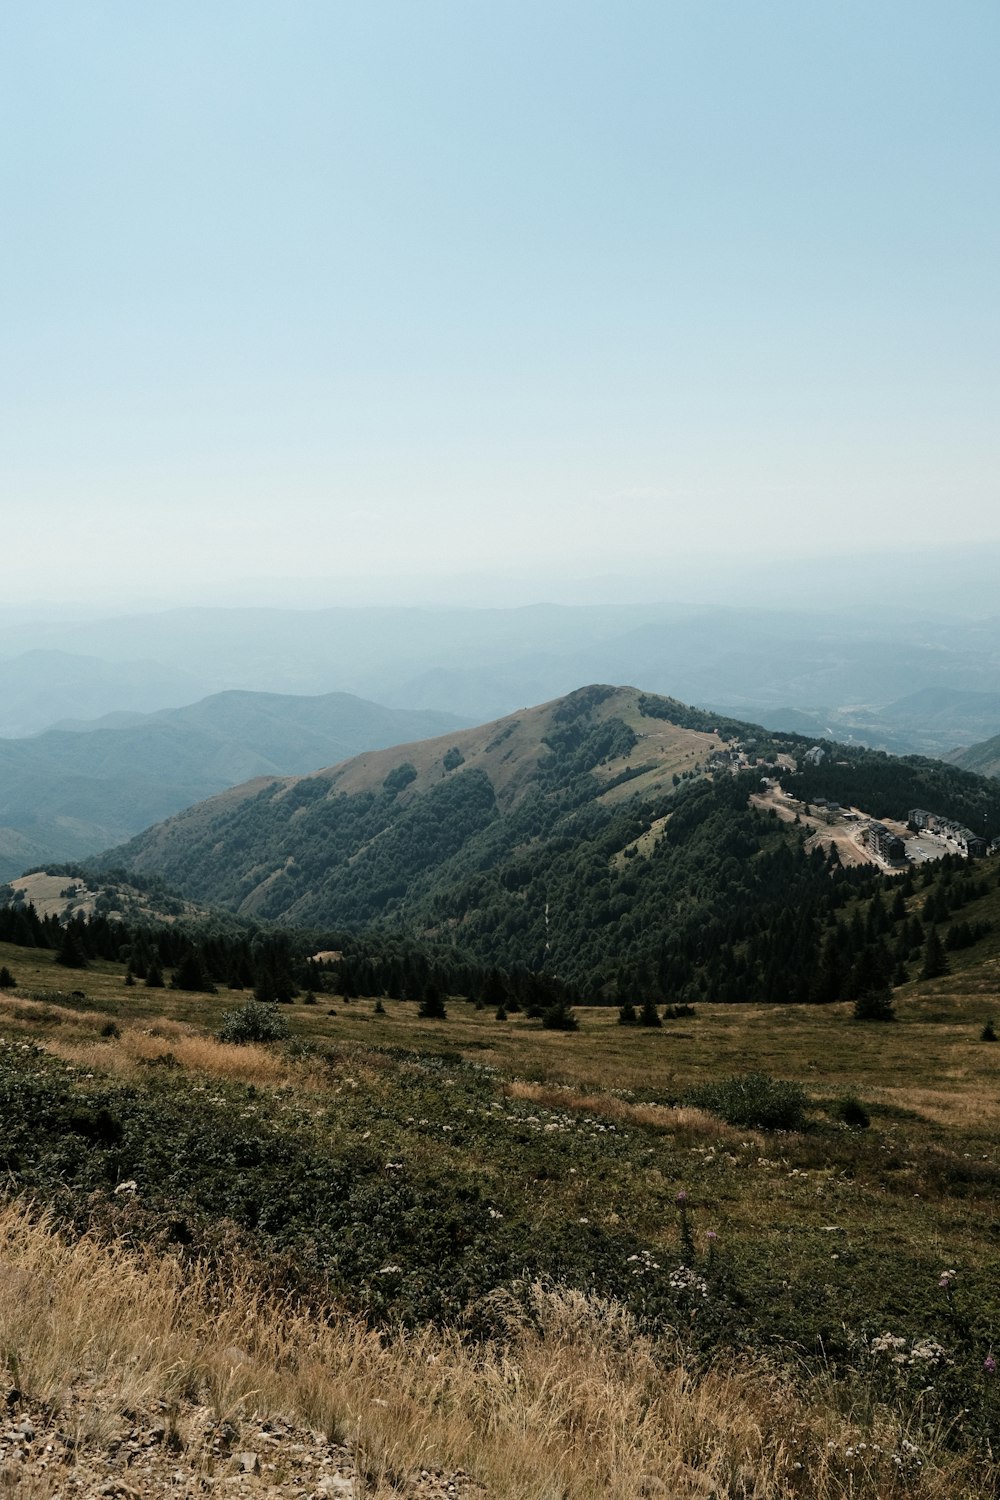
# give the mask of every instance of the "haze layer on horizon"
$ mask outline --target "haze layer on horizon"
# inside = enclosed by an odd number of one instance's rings
[[[1000,260],[1000,126],[993,78],[1000,14],[991,3],[796,4],[579,3],[470,5],[461,0],[283,7],[273,0],[155,8],[45,0],[0,16],[0,95],[9,232],[0,244],[6,332],[0,380],[0,478],[8,569],[4,600],[238,597],[247,579],[304,579],[310,603],[325,581],[382,578],[660,576],[683,562],[691,580],[721,552],[761,570],[786,557],[919,552],[1000,544],[996,412],[1000,351],[995,269]]]

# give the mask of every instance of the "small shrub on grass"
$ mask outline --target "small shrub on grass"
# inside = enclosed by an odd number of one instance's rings
[[[253,999],[238,1009],[224,1013],[218,1039],[225,1042],[240,1044],[263,1043],[288,1039],[290,1031],[284,1016],[273,1007]]]
[[[5,965],[0,968],[0,989],[7,989],[16,987],[16,980],[10,969]]]
[[[732,1126],[772,1130],[800,1130],[804,1128],[808,1097],[799,1084],[775,1079],[763,1072],[752,1072],[704,1085],[687,1095],[686,1102],[714,1113]]]
[[[100,1034],[102,1038],[113,1039],[121,1037],[120,1027],[112,1020],[108,1020],[100,1029]]]
[[[618,1020],[618,1024],[622,1026],[637,1026],[638,1019],[634,1004],[630,1001],[626,1001],[619,1009]]]
[[[871,1122],[869,1112],[855,1094],[848,1094],[837,1101],[833,1112],[835,1117],[850,1129],[867,1129]]]
[[[991,1019],[983,1027],[980,1033],[980,1040],[986,1042],[997,1042],[997,1033]],[[2,985],[2,974],[0,974],[0,985]]]
[[[557,1002],[543,1012],[541,1019],[543,1028],[552,1030],[573,1031],[578,1030],[578,1023],[569,1006],[564,1002]]]

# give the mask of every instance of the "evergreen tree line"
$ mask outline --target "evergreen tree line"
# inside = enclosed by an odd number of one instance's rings
[[[81,969],[100,958],[127,965],[126,983],[207,992],[223,987],[253,992],[260,1001],[286,1003],[298,996],[375,996],[419,1003],[430,1016],[446,996],[461,996],[496,1011],[563,1018],[570,1003],[617,1003],[623,1024],[658,1024],[657,1005],[682,1009],[697,1000],[823,1003],[883,996],[910,978],[935,978],[948,971],[949,954],[969,947],[989,932],[989,922],[954,919],[965,906],[985,895],[991,883],[978,867],[954,856],[892,880],[868,865],[845,869],[832,851],[804,853],[800,836],[756,813],[747,813],[747,828],[728,820],[716,827],[718,790],[709,788],[688,806],[674,838],[708,840],[722,860],[729,879],[689,888],[682,897],[690,910],[684,918],[678,893],[672,892],[674,921],[657,919],[656,897],[670,885],[631,886],[633,949],[623,958],[596,951],[597,974],[574,983],[556,973],[560,945],[553,944],[552,968],[482,963],[459,947],[422,943],[390,932],[337,933],[229,926],[137,923],[112,919],[100,911],[89,917],[40,917],[31,904],[0,905],[0,942],[50,950],[67,969]]]

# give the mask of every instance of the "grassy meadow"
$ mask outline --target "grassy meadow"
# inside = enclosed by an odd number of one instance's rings
[[[360,1432],[371,1496],[388,1494],[401,1469],[431,1463],[463,1465],[492,1497],[774,1496],[976,1496],[1000,1493],[993,1454],[1000,1408],[1000,1163],[997,1156],[999,1045],[980,1039],[995,1010],[997,959],[988,954],[945,978],[899,989],[895,1024],[856,1023],[849,1008],[710,1006],[654,1029],[618,1026],[616,1010],[577,1009],[578,1031],[563,1033],[449,998],[447,1021],[420,1020],[412,1003],[328,996],[279,1008],[293,1033],[289,1042],[240,1047],[215,1040],[223,1015],[249,997],[125,987],[122,966],[95,962],[79,974],[56,966],[50,953],[0,945],[17,987],[0,993],[0,1102],[8,1199],[1,1255],[8,1268],[47,1264],[46,1338],[7,1286],[0,1314],[8,1365],[25,1390],[91,1383],[94,1404],[218,1399],[228,1412],[281,1409],[326,1430]],[[739,1104],[771,1098],[774,1079],[790,1085],[797,1129],[763,1129],[740,1118]],[[163,1328],[137,1352],[133,1308],[153,1308]],[[92,1380],[97,1325],[107,1330],[101,1381]],[[223,1350],[236,1344],[246,1357],[226,1375]],[[70,1311],[87,1286],[87,1319]],[[753,1072],[767,1076],[750,1085],[723,1086]]]

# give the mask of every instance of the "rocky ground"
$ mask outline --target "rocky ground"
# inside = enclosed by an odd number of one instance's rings
[[[391,1496],[403,1500],[486,1500],[481,1490],[461,1471],[450,1474],[421,1470],[403,1474],[371,1472],[358,1451],[282,1420],[219,1425],[209,1409],[190,1405],[178,1412],[133,1413],[127,1421],[116,1415],[97,1415],[92,1404],[69,1392],[53,1408],[30,1400],[10,1389],[0,1420],[0,1495],[18,1496],[20,1500],[139,1500],[143,1497],[254,1497],[295,1497],[299,1500],[377,1500]]]

